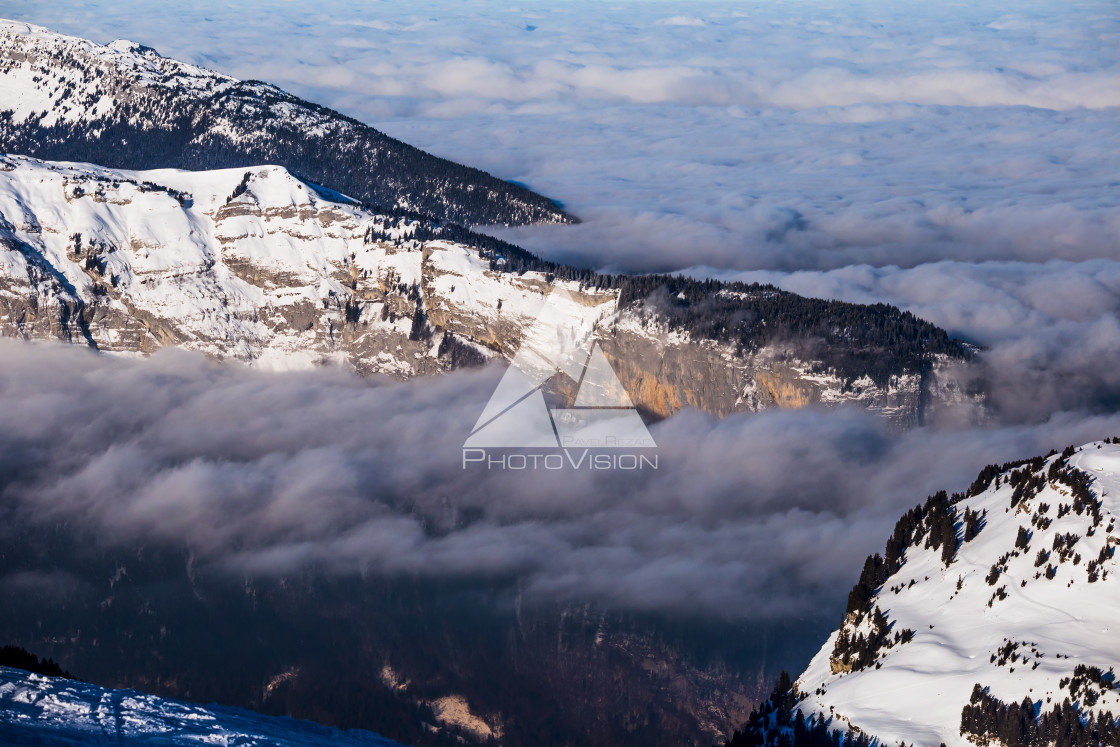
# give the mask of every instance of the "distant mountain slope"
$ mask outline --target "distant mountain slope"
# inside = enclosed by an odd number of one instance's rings
[[[164,57],[147,47],[121,40],[105,46],[19,22],[0,20],[0,152],[21,153],[48,159],[86,161],[126,169],[176,168],[213,169],[278,164],[301,176],[386,209],[401,208],[464,225],[493,224],[566,223],[576,221],[553,202],[518,185],[499,180],[483,172],[430,155],[344,115],[300,99],[266,83],[242,81]]]
[[[818,745],[828,738],[805,727],[804,720],[823,714],[826,728],[867,735],[885,744],[1024,747],[1038,745],[1120,745],[1120,576],[1116,558],[1120,537],[1120,440],[1107,439],[1041,458],[986,468],[966,495],[936,495],[901,518],[883,556],[871,556],[850,596],[844,620],[793,686],[787,681],[732,745],[770,745],[800,729],[795,745]]]
[[[205,744],[282,747],[314,747],[332,745],[359,747],[400,747],[396,744],[368,731],[344,731],[290,718],[266,716],[241,709],[218,706],[200,706],[126,690],[112,690],[77,681],[34,674],[23,670],[0,667],[0,743],[9,744],[68,745],[106,744],[139,744],[188,745]]]
[[[807,299],[767,286],[707,282],[664,276],[607,276],[540,260],[524,250],[461,227],[481,223],[563,222],[573,220],[541,196],[417,151],[359,123],[258,82],[247,83],[160,56],[150,49],[123,40],[104,46],[19,23],[0,20],[0,150],[99,163],[97,168],[8,157],[0,167],[4,195],[0,195],[0,334],[67,339],[111,351],[146,353],[165,345],[187,346],[210,355],[286,367],[345,360],[362,373],[380,372],[402,377],[476,363],[514,351],[540,300],[560,281],[578,299],[572,313],[593,315],[604,328],[601,345],[638,409],[661,418],[691,406],[719,415],[745,410],[856,403],[905,428],[923,423],[932,406],[981,399],[961,392],[946,373],[973,353],[942,330],[897,308]],[[135,171],[158,165],[209,171]]]
[[[769,286],[701,282],[663,276],[624,277],[574,273],[543,262],[536,271],[518,265],[533,260],[520,249],[439,225],[371,211],[342,196],[301,181],[279,166],[199,172],[169,170],[132,172],[81,164],[51,163],[20,156],[0,156],[0,335],[62,339],[110,352],[149,353],[168,344],[271,367],[306,367],[325,361],[344,362],[363,374],[382,373],[402,378],[480,363],[515,352],[546,297],[559,286],[571,297],[567,314],[592,328],[635,404],[652,415],[667,416],[688,405],[719,415],[775,407],[857,404],[906,427],[920,423],[928,408],[964,397],[941,379],[945,372],[971,356],[969,350],[932,325],[896,308],[810,300]]]

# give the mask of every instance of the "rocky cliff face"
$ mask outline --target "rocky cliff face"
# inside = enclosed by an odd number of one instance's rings
[[[879,386],[867,375],[847,383],[835,374],[820,370],[819,363],[802,358],[796,349],[775,346],[744,353],[731,345],[710,340],[698,340],[660,328],[647,319],[643,328],[640,315],[629,311],[603,340],[604,350],[637,407],[657,417],[666,417],[685,407],[693,407],[720,417],[743,411],[753,412],[773,408],[795,409],[804,407],[850,405],[866,408],[904,429],[922,424],[931,409],[930,388],[941,381],[943,390],[933,397],[932,408],[967,400],[950,376],[960,364],[938,357],[927,370],[891,377],[886,386]]]
[[[686,625],[601,613],[583,606],[516,609],[478,604],[477,588],[409,580],[326,580],[309,573],[277,582],[221,578],[149,548],[131,548],[111,557],[88,552],[69,532],[49,536],[33,531],[22,534],[15,549],[46,539],[57,558],[72,555],[53,542],[64,540],[81,559],[82,592],[63,602],[50,595],[30,595],[9,584],[0,589],[0,597],[14,612],[0,622],[3,639],[35,648],[57,659],[83,680],[201,703],[214,702],[346,728],[368,728],[403,744],[442,747],[481,744],[557,747],[574,744],[607,747],[628,744],[710,746],[761,699],[769,661],[802,659],[810,653],[776,636],[744,636],[740,625],[690,622]],[[11,553],[0,559],[0,568],[7,572],[23,563]]]
[[[845,381],[801,353],[795,341],[749,349],[672,328],[657,312],[639,304],[620,305],[620,291],[555,279],[541,272],[501,272],[500,260],[477,248],[439,239],[429,227],[366,210],[341,195],[305,183],[278,166],[207,172],[160,171],[132,172],[9,156],[0,158],[0,334],[35,339],[53,338],[122,354],[146,354],[173,344],[214,356],[277,369],[339,363],[358,372],[406,378],[512,356],[552,289],[563,288],[571,299],[568,313],[597,328],[596,336],[636,405],[653,417],[665,417],[687,406],[719,415],[777,407],[856,405],[877,412],[903,428],[922,422],[932,392],[933,405],[954,397],[954,389],[930,385],[951,363],[945,359],[877,385],[868,375]]]

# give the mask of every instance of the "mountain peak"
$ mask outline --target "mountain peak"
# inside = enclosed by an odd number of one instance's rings
[[[850,596],[844,620],[796,682],[797,709],[805,719],[823,714],[833,730],[849,728],[887,743],[960,746],[1007,740],[998,733],[1009,712],[1031,734],[1075,713],[1079,724],[1115,730],[1120,701],[1115,672],[1120,668],[1120,584],[1116,555],[1120,532],[1120,439],[1109,438],[1042,457],[985,468],[968,492],[951,496],[939,493],[901,518],[884,554],[871,556]]]
[[[116,40],[105,46],[16,21],[0,21],[0,152],[22,153],[53,161],[79,161],[132,170],[171,168],[201,170],[274,163],[338,192],[387,210],[399,209],[466,226],[488,224],[572,223],[576,221],[550,200],[522,186],[431,155],[396,140],[359,121],[258,82],[244,81],[159,55],[154,49],[129,40]]]
[[[156,56],[160,56],[155,49],[127,39],[116,39],[105,46],[111,50],[125,54],[137,55],[150,54]]]

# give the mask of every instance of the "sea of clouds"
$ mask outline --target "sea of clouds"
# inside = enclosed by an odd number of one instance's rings
[[[881,419],[862,412],[779,411],[717,419],[690,410],[653,426],[659,470],[504,471],[462,467],[461,445],[501,375],[495,367],[404,383],[361,379],[344,372],[266,373],[208,362],[201,355],[168,349],[145,361],[114,358],[73,346],[0,340],[0,504],[5,532],[28,526],[70,526],[110,549],[163,544],[189,552],[194,566],[241,576],[285,576],[312,568],[344,574],[372,573],[424,578],[515,578],[526,602],[595,602],[607,608],[752,620],[799,619],[833,624],[865,555],[883,545],[900,513],[939,489],[964,490],[981,467],[1120,432],[1120,415],[1060,414],[1041,424],[890,433]],[[80,576],[81,568],[50,568]]]
[[[774,284],[805,295],[897,304],[981,346],[993,417],[987,425],[889,434],[875,418],[855,412],[779,412],[714,420],[689,411],[654,427],[663,467],[655,473],[463,474],[458,449],[498,378],[491,370],[403,384],[358,381],[338,372],[262,375],[167,352],[146,363],[6,343],[0,350],[0,494],[37,521],[80,517],[113,543],[155,536],[188,543],[207,563],[277,574],[308,564],[426,574],[520,574],[530,595],[656,610],[688,610],[744,617],[836,615],[866,553],[880,548],[898,514],[935,490],[964,488],[982,466],[1120,432],[1120,93],[1120,14],[1112,2],[1037,2],[919,5],[907,2],[351,3],[169,3],[0,0],[0,14],[103,42],[122,36],[238,77],[261,79],[350,114],[417,146],[527,185],[564,203],[581,225],[492,230],[549,258],[616,272],[669,271]]]

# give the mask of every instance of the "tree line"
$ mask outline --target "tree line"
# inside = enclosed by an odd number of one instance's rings
[[[992,695],[978,683],[974,687],[970,700],[962,709],[960,733],[971,741],[983,745],[997,743],[1011,747],[1108,747],[1120,744],[1120,720],[1110,711],[1097,713],[1095,717],[1072,703],[1067,696],[1061,704],[1045,710],[1042,701],[1036,702],[1025,696],[1022,702],[1005,703]]]
[[[0,666],[23,670],[40,675],[73,679],[73,677],[51,658],[40,658],[34,654],[20,647],[14,646],[2,646],[0,650]]]

